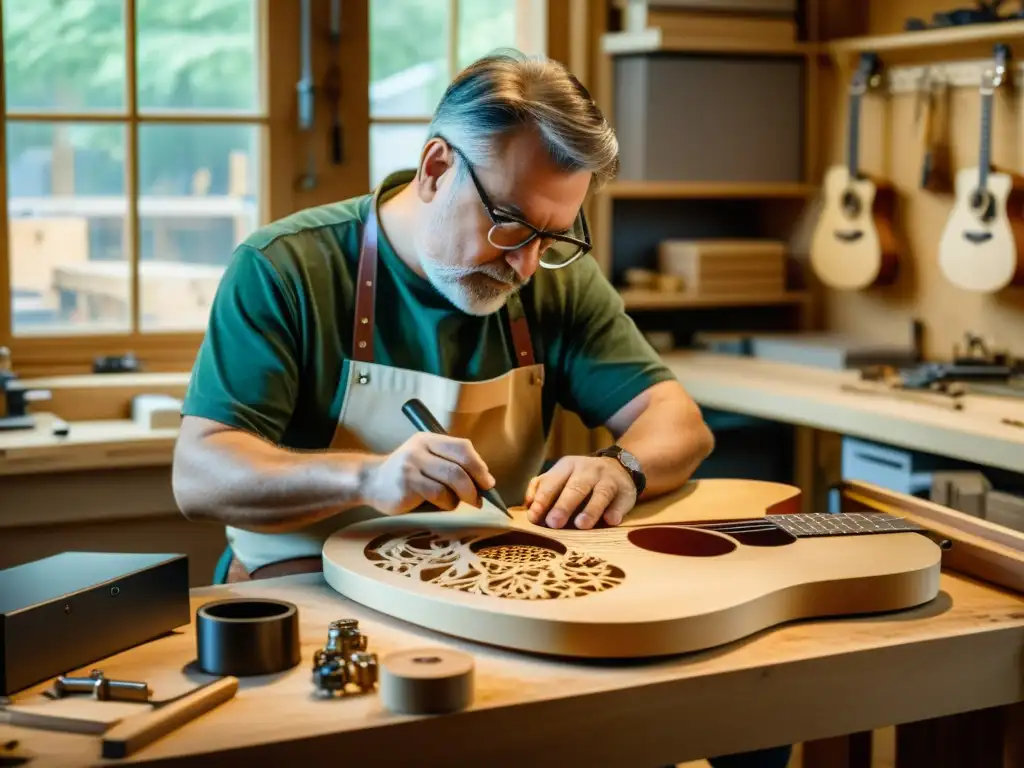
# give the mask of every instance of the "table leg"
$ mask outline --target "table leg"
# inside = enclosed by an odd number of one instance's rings
[[[871,768],[872,752],[872,733],[869,731],[806,742],[802,743],[802,757],[801,768]]]
[[[985,709],[898,726],[896,730],[896,768],[960,768],[965,765],[974,768],[1024,768],[1024,703],[1010,706]]]

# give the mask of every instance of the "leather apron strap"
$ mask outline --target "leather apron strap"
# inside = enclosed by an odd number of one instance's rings
[[[378,197],[375,193],[371,201],[370,208],[364,225],[357,274],[356,301],[353,334],[353,356],[356,361],[370,363],[374,362],[374,349],[373,342],[375,318],[375,298],[377,277],[379,232],[377,212]],[[514,293],[506,307],[517,366],[530,366],[536,363],[528,325],[519,296]]]

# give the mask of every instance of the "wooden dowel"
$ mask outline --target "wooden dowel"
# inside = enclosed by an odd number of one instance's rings
[[[105,733],[102,743],[102,758],[121,758],[129,756],[137,750],[233,697],[238,690],[238,678],[231,676],[226,676],[211,684],[206,685],[173,702],[144,713],[127,718]]]

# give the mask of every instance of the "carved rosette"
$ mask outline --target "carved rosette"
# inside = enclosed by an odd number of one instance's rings
[[[576,598],[603,592],[624,582],[625,574],[620,568],[596,556],[568,549],[558,541],[523,531],[462,535],[417,530],[380,535],[364,548],[364,556],[378,568],[442,587],[470,593],[509,599],[538,600]]]

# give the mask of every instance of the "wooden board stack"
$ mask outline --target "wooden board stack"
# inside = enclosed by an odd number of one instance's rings
[[[659,271],[663,274],[682,279],[684,293],[691,295],[724,297],[737,295],[752,296],[776,296],[786,292],[786,244],[780,241],[752,239],[707,239],[703,240],[666,240],[661,243],[658,252]]]

